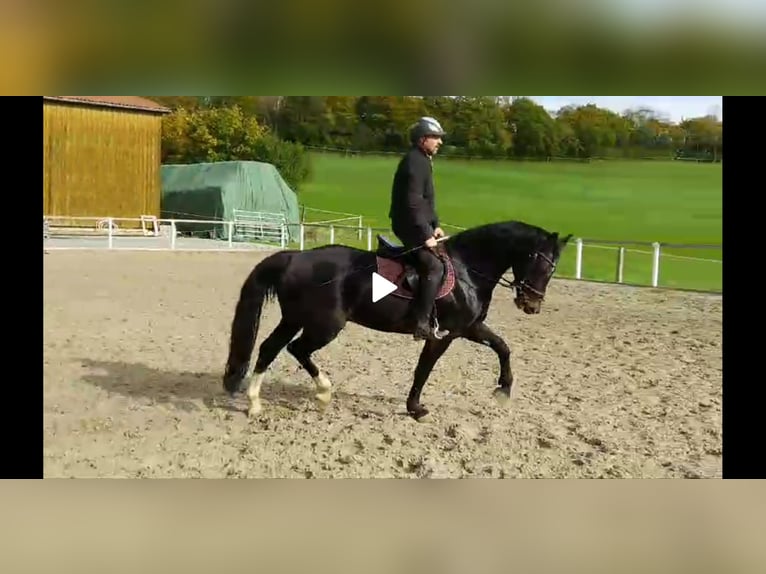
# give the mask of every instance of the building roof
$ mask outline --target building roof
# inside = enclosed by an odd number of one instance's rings
[[[93,106],[99,106],[126,109],[156,113],[170,113],[171,110],[149,99],[137,96],[43,96],[44,99],[63,102]]]

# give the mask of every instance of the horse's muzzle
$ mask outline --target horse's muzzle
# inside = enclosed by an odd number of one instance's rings
[[[526,296],[515,297],[514,302],[518,308],[526,314],[530,315],[539,314],[541,310],[541,301],[527,298]]]

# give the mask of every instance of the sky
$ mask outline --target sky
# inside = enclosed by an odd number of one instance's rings
[[[645,24],[654,25],[666,23],[671,19],[681,19],[687,21],[701,18],[714,21],[721,25],[728,25],[751,30],[766,23],[766,3],[762,0],[573,0],[580,6],[588,6],[598,9],[601,14],[605,14],[632,25]]]
[[[722,96],[527,96],[551,112],[556,111],[562,107],[570,104],[581,105],[592,103],[600,107],[612,110],[620,114],[629,108],[647,107],[657,112],[671,121],[677,123],[686,118],[702,116],[713,113],[722,121]]]

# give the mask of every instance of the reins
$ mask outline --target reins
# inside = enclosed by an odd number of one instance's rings
[[[354,268],[338,277],[318,284],[318,286],[324,286],[335,282],[345,278],[355,273],[375,268],[375,263],[364,267]],[[397,254],[390,257],[392,259],[398,259],[417,250],[425,248],[424,244],[404,250]],[[436,238],[437,244],[447,240],[451,236],[444,236],[437,239]],[[440,254],[434,254],[438,256]]]
[[[474,269],[461,261],[468,270],[490,282],[496,283],[498,285],[510,289],[517,289],[525,287],[539,294],[536,290],[525,284],[516,280],[512,281],[508,280],[504,276],[500,276],[497,280],[486,275]],[[317,285],[321,287],[341,280],[355,273],[368,270],[377,267],[373,264],[358,268],[354,268],[338,277],[328,280]],[[415,247],[404,250],[395,255],[390,256],[393,259],[399,259],[417,250],[426,248],[423,244]],[[437,239],[437,244],[442,243],[451,237],[449,236],[444,236]],[[440,256],[439,252],[434,255]]]
[[[499,286],[511,289],[517,288],[522,284],[515,279],[511,281],[501,275],[497,280],[493,278],[480,272],[464,263],[465,267],[470,271],[482,278],[490,282],[496,283]]]
[[[526,282],[526,278],[519,280],[514,277],[514,281],[510,281],[501,275],[497,280],[482,273],[472,268],[464,263],[467,268],[478,276],[483,278],[490,282],[493,282],[502,287],[510,289],[516,289],[517,295],[525,290],[530,291],[542,299],[544,299],[544,293],[533,287]],[[536,252],[529,256],[533,258],[542,257],[550,266],[550,275],[554,274],[556,266],[555,263],[545,255],[539,252]]]
[[[498,278],[491,277],[473,268],[461,260],[467,270],[491,283],[512,290],[516,290],[517,296],[526,291],[530,291],[542,299],[544,298],[544,294],[527,283],[525,278],[519,280],[515,278],[512,282],[502,275]],[[354,268],[338,277],[323,282],[318,284],[319,287],[334,283],[354,274],[355,273],[372,269],[377,266],[373,264],[362,267]],[[417,250],[426,248],[424,244],[403,250],[395,255],[390,255],[390,259],[399,259]],[[539,256],[544,258],[551,266],[550,274],[552,275],[555,270],[556,265],[550,259],[540,252],[537,252],[529,256],[535,258]],[[442,243],[451,237],[449,236],[444,236],[437,239],[437,244]],[[442,257],[442,253],[433,253],[438,257]]]

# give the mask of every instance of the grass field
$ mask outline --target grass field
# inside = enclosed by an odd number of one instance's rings
[[[600,161],[587,164],[560,162],[553,163],[449,160],[438,157],[434,163],[434,175],[437,192],[437,209],[443,223],[466,227],[507,219],[517,219],[586,239],[692,244],[720,244],[722,240],[722,165],[656,161]],[[299,201],[308,207],[361,214],[365,225],[386,228],[391,181],[398,156],[365,156],[347,157],[331,154],[314,154],[314,177],[300,192]],[[721,287],[721,249],[691,249],[663,248],[659,276],[661,286],[720,291]],[[614,281],[617,257],[617,248],[593,245],[586,242],[583,251],[583,278]],[[649,284],[651,280],[651,246],[627,246],[624,273],[625,283]],[[575,248],[573,243],[563,255],[558,276],[574,276]],[[339,232],[335,240],[346,243],[360,243],[353,235]]]

